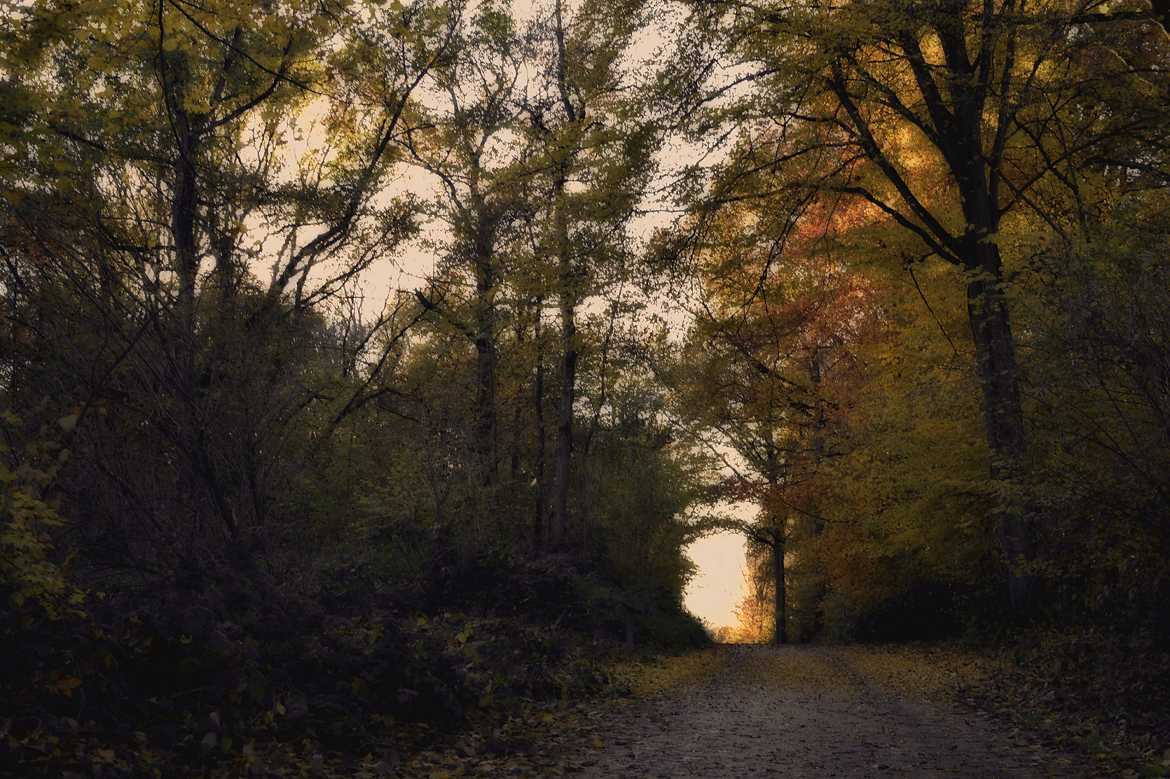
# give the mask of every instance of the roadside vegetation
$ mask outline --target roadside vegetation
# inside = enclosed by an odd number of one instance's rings
[[[1166,682],[1170,665],[1170,48],[1165,4],[1130,1],[635,2],[631,0],[32,0],[0,6],[0,768],[24,776],[387,774],[425,769],[430,754],[506,760],[523,753],[539,773],[546,733],[572,731],[567,712],[642,686],[653,655],[705,647],[711,639],[681,601],[694,570],[685,548],[706,534],[729,530],[748,538],[748,594],[730,638],[757,643],[967,641],[1012,660],[979,695],[998,710],[1153,766],[1170,743]]]

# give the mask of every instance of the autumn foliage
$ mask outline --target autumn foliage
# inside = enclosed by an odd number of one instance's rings
[[[1069,632],[1075,638],[1032,645],[1071,656],[1084,641],[1139,649],[1157,669],[1170,638],[1170,42],[1161,13],[1137,0],[722,1],[206,0],[33,0],[7,5],[0,22],[0,761],[30,775],[109,774],[390,773],[403,756],[464,727],[495,732],[614,687],[604,662],[642,650],[696,646],[708,640],[682,599],[695,570],[685,547],[712,531],[747,538],[747,592],[733,640],[782,642],[978,638]],[[1097,699],[1114,699],[1101,666],[1077,661]]]

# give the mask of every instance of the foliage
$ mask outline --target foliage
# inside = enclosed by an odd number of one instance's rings
[[[1005,595],[1017,617],[1109,624],[1122,631],[1164,623],[1162,574],[1155,561],[1165,554],[1162,453],[1162,306],[1133,285],[1139,275],[1160,300],[1166,186],[1165,31],[1146,9],[1117,4],[924,3],[917,6],[868,0],[836,7],[817,4],[688,3],[675,58],[660,72],[659,97],[695,143],[722,131],[734,140],[713,166],[692,166],[677,191],[688,213],[661,242],[657,260],[697,279],[695,349],[717,357],[689,400],[716,438],[761,474],[759,453],[780,440],[771,499],[748,489],[781,554],[751,556],[747,634],[763,629],[760,599],[775,598],[775,635],[893,638],[996,629]],[[819,312],[807,302],[809,278],[829,279],[835,267],[864,302]],[[805,373],[806,351],[821,343],[836,368]],[[799,456],[803,443],[816,441],[817,457]]]
[[[1169,126],[1165,30],[1141,4],[976,2],[694,3],[547,0],[520,15],[508,3],[449,0],[32,1],[5,5],[0,32],[0,589],[3,605],[0,755],[24,773],[287,773],[317,764],[350,773],[383,771],[467,725],[500,728],[613,688],[602,661],[615,653],[703,646],[708,639],[681,601],[694,570],[685,548],[706,532],[732,528],[751,541],[739,639],[899,639],[956,634],[999,635],[1011,615],[1164,647],[1170,639],[1170,515]],[[677,57],[640,53],[658,32]],[[669,157],[687,143],[703,148],[692,161]]]
[[[18,622],[41,619],[56,620],[68,614],[79,614],[85,595],[70,583],[62,563],[54,553],[52,538],[54,532],[63,525],[63,519],[44,497],[52,489],[58,470],[68,460],[69,452],[53,440],[23,442],[19,458],[4,445],[0,444],[0,526],[0,592],[3,596],[7,630],[13,630]],[[1,422],[7,441],[20,436],[20,419],[9,413]],[[59,419],[60,427],[71,432],[77,420],[74,414]]]
[[[1057,748],[1079,751],[1094,762],[1096,771],[1103,774],[1138,772],[1152,776],[1163,776],[1170,767],[1165,745],[1170,742],[1170,727],[1160,702],[1165,701],[1168,655],[1148,633],[1139,631],[1120,637],[1091,628],[1072,631],[1035,630],[1013,645],[980,652],[978,667],[983,673],[962,692],[966,700],[994,713],[1017,727],[1032,729]]]

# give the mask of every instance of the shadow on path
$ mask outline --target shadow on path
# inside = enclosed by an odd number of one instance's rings
[[[1071,758],[1049,752],[983,714],[915,691],[914,666],[903,667],[899,684],[895,674],[883,674],[883,650],[846,647],[782,647],[720,646],[718,670],[701,680],[665,691],[614,711],[598,731],[601,747],[573,762],[589,777],[728,777],[751,776],[822,777],[908,776],[921,777],[987,777],[1086,776]]]

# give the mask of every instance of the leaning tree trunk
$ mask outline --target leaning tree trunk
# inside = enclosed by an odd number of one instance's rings
[[[991,457],[991,477],[1007,486],[996,503],[993,519],[998,543],[1009,567],[1009,599],[1015,614],[1026,614],[1034,593],[1034,575],[1027,569],[1034,556],[1034,542],[1026,508],[1015,492],[1022,483],[1026,440],[1019,386],[1019,374],[999,252],[995,244],[983,242],[975,249],[978,259],[966,289],[969,320],[976,352],[977,371],[982,391],[985,431]]]

